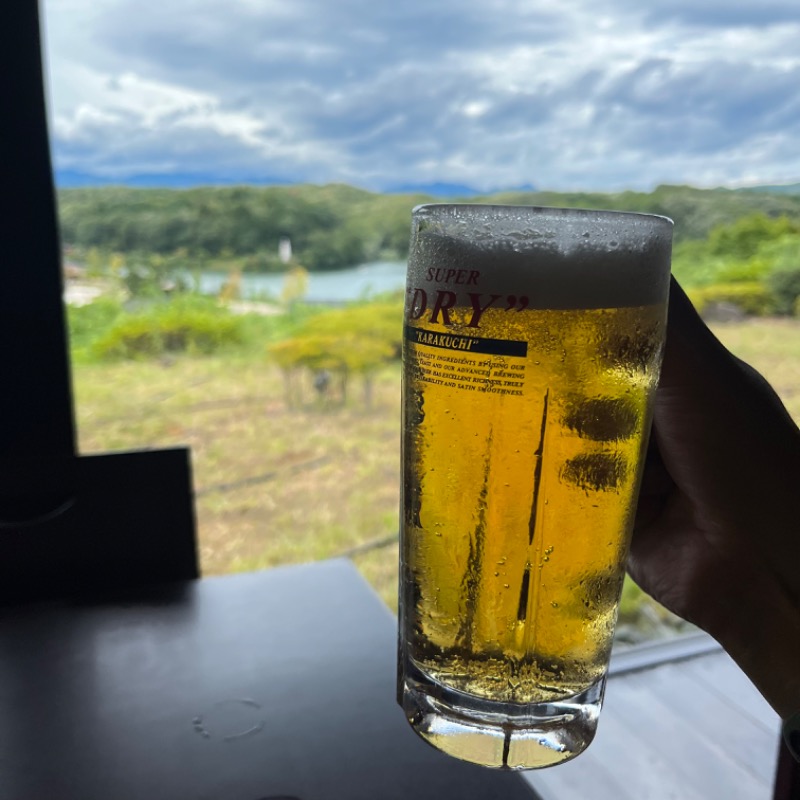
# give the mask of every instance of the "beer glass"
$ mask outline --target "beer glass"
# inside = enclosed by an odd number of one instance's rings
[[[437,204],[421,206],[413,211],[403,342],[403,480],[401,522],[398,698],[413,729],[430,744],[458,758],[491,767],[517,769],[543,767],[569,760],[587,747],[594,735],[600,711],[663,348],[673,223],[665,217],[630,213],[527,207]]]

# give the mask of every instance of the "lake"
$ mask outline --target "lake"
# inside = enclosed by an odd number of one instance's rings
[[[402,290],[405,284],[406,262],[375,262],[344,270],[309,273],[308,290],[303,300],[314,302],[341,302],[366,298],[389,291]],[[241,279],[241,298],[246,299],[280,298],[286,274],[261,274],[243,273]],[[199,289],[202,294],[217,295],[230,275],[222,272],[204,272],[199,275]]]

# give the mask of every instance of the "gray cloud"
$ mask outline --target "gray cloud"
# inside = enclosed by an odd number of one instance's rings
[[[744,144],[752,137],[775,130],[797,130],[800,119],[800,65],[787,69],[724,61],[711,61],[699,65],[682,66],[665,59],[652,59],[640,63],[611,83],[597,98],[596,119],[612,119],[628,128],[628,146],[640,147],[657,155],[662,152],[705,154]]]
[[[368,79],[377,69],[408,63],[435,65],[450,53],[467,53],[517,44],[551,41],[568,33],[568,21],[549,12],[529,10],[510,19],[497,12],[502,4],[441,1],[434,3],[375,3],[370,0],[343,0],[334,4],[323,0],[254,4],[247,8],[226,7],[203,0],[182,0],[168,4],[158,15],[142,14],[139,0],[124,0],[115,15],[100,19],[96,32],[115,53],[133,63],[154,67],[166,75],[202,76],[213,84],[235,81],[247,85],[270,83],[276,79],[340,87]]]
[[[662,24],[669,21],[689,25],[702,26],[715,29],[727,27],[742,27],[763,28],[779,23],[796,22],[798,18],[798,6],[795,0],[762,0],[756,3],[749,0],[662,0],[653,0],[644,7],[636,0],[626,0],[627,7],[633,11],[643,12],[645,20],[650,24]]]
[[[377,189],[411,183],[458,182],[485,189],[529,183],[548,188],[646,188],[660,181],[725,183],[800,177],[800,56],[796,55],[800,16],[795,0],[773,0],[762,6],[712,0],[699,11],[686,0],[650,3],[645,15],[623,0],[607,6],[601,16],[587,0],[565,0],[557,9],[518,0],[374,3],[369,0],[240,0],[224,5],[208,0],[172,0],[168,3],[110,0],[99,7],[90,0],[50,0],[46,6],[52,82],[53,145],[57,167],[126,177],[143,173],[218,174],[222,179],[344,180]]]

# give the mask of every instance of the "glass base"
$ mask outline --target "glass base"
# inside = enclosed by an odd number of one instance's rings
[[[535,769],[562,763],[575,757],[588,747],[594,737],[601,708],[605,685],[605,676],[579,694],[554,702],[520,704],[489,701],[445,688],[414,668],[412,677],[407,671],[401,687],[401,704],[414,731],[428,743],[451,756],[487,767],[512,770]]]

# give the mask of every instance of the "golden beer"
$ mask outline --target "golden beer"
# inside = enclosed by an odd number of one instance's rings
[[[451,754],[491,766],[522,768],[558,763],[579,753],[593,737],[616,618],[663,343],[669,250],[660,240],[658,280],[629,281],[641,266],[641,252],[597,245],[597,234],[578,251],[556,252],[549,244],[514,248],[518,238],[488,246],[471,240],[471,233],[426,226],[430,215],[443,214],[450,224],[458,207],[417,209],[421,222],[412,240],[404,346],[403,473],[400,648],[401,694],[412,726],[430,742]],[[558,736],[554,720],[572,712],[576,729]],[[483,212],[502,229],[510,212],[496,207]],[[467,207],[463,215],[481,215],[481,207]],[[524,217],[541,209],[513,210]],[[654,218],[664,238],[665,220]]]

